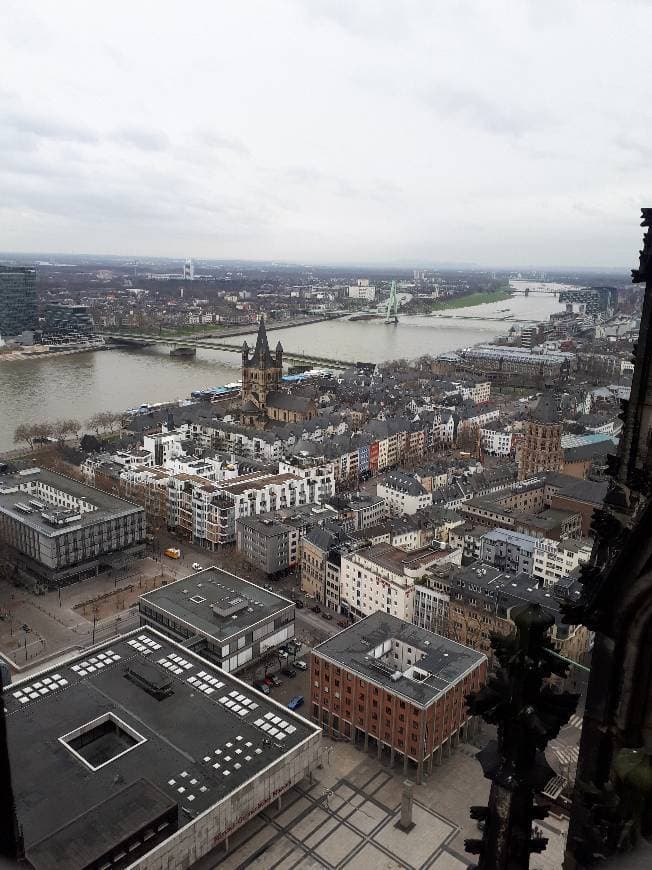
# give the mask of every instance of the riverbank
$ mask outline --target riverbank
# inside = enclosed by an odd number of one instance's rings
[[[0,362],[14,362],[51,359],[54,357],[59,357],[85,353],[100,350],[109,350],[108,346],[104,344],[90,344],[86,345],[71,347],[55,347],[36,345],[14,350],[8,350],[3,348],[0,354]]]
[[[143,338],[172,339],[214,338],[219,339],[249,334],[258,330],[258,324],[254,322],[235,327],[216,324],[206,324],[188,325],[172,329],[149,330],[132,327],[125,327],[102,330],[102,334],[112,336],[142,336]],[[352,313],[347,311],[293,319],[285,321],[272,321],[266,320],[266,331],[270,331],[295,327],[304,326],[345,317]]]

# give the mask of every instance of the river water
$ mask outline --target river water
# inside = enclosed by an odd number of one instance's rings
[[[240,358],[236,353],[199,349],[195,359],[170,358],[167,346],[157,346],[138,350],[112,350],[0,363],[0,451],[14,448],[13,433],[19,424],[70,417],[83,421],[100,410],[123,410],[145,403],[187,398],[192,390],[238,381],[240,377]],[[507,333],[511,322],[498,319],[510,316],[516,320],[543,320],[560,307],[555,296],[516,296],[505,301],[446,312],[432,316],[404,316],[396,327],[379,320],[352,322],[346,319],[319,322],[306,326],[269,331],[271,346],[280,340],[286,350],[352,361],[382,361],[399,358],[413,358],[426,354],[436,354],[485,341]]]

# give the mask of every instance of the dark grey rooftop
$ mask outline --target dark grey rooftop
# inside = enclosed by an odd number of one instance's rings
[[[179,827],[218,802],[319,731],[308,721],[152,629],[143,628],[86,651],[65,664],[55,665],[5,688],[4,699],[17,814],[24,831],[27,851],[48,836],[54,845],[58,838],[54,835],[103,802],[120,794],[128,786],[145,780],[157,791],[178,804]],[[143,741],[93,770],[60,739],[109,712]],[[147,663],[148,681],[156,673],[161,686],[170,685],[172,692],[160,700],[125,676],[127,669],[137,670]],[[90,839],[102,836],[90,813],[84,836]],[[88,842],[86,850],[102,845]]]
[[[261,621],[268,619],[294,605],[291,601],[217,567],[211,567],[140,596],[140,603],[151,605],[186,623],[198,633],[222,641]],[[226,614],[221,616],[216,609]]]
[[[267,517],[263,515],[255,515],[253,516],[237,518],[237,524],[238,528],[246,527],[260,535],[271,538],[287,535],[290,530],[289,524],[285,524],[277,521],[271,517]]]
[[[0,475],[0,512],[8,515],[44,535],[55,536],[79,527],[92,525],[115,518],[143,512],[143,508],[120,498],[50,470],[37,468],[30,468],[14,474]],[[74,509],[66,511],[63,505],[56,503],[51,496],[39,489],[39,482],[84,503],[93,508],[80,513]],[[61,521],[61,525],[54,524],[45,518],[43,514],[57,516]]]
[[[603,503],[608,489],[608,482],[585,480],[561,473],[555,472],[549,472],[545,474],[546,485],[557,488],[560,495],[599,506]],[[609,445],[613,451],[613,445]]]
[[[470,648],[383,612],[377,611],[315,647],[316,653],[396,694],[400,695],[421,706],[428,705],[486,659],[485,655]],[[387,654],[373,654],[391,641],[397,641],[408,646],[417,657],[416,669],[424,674],[421,680],[408,675],[413,669],[408,668],[400,675],[398,662],[393,658],[393,642]]]

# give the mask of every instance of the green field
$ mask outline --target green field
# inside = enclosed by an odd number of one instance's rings
[[[448,299],[429,305],[429,310],[433,312],[452,309],[464,308],[492,302],[498,302],[510,299],[512,295],[511,290],[503,289],[503,290],[480,292],[471,294],[464,296]]]

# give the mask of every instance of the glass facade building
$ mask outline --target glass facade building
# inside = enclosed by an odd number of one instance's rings
[[[89,341],[96,338],[94,322],[91,315],[86,306],[55,303],[50,303],[45,309],[43,321],[41,327],[43,344],[53,345]]]
[[[5,339],[20,335],[26,331],[34,331],[38,326],[36,286],[36,270],[32,268],[0,266],[0,338]]]

